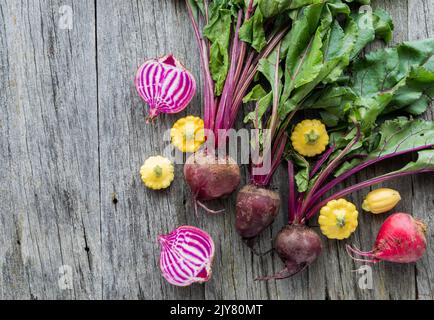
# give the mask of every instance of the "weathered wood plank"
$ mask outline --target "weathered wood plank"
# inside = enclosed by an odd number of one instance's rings
[[[167,143],[161,138],[177,118],[189,114],[200,114],[200,91],[188,111],[176,116],[162,116],[154,125],[147,125],[143,116],[144,105],[135,91],[133,80],[137,68],[144,60],[172,52],[199,77],[199,60],[196,45],[183,2],[170,0],[102,1],[67,1],[34,0],[24,3],[8,0],[0,0],[0,226],[0,298],[131,299],[433,299],[433,268],[434,250],[431,245],[427,256],[417,266],[379,265],[373,268],[374,290],[363,290],[358,287],[358,275],[350,271],[359,268],[345,253],[344,242],[324,241],[325,249],[319,261],[306,272],[289,280],[265,283],[252,282],[256,276],[276,273],[283,265],[276,255],[260,258],[253,255],[235,233],[234,198],[212,204],[227,209],[226,215],[194,217],[189,191],[182,178],[182,165],[176,168],[177,179],[167,192],[150,192],[142,186],[138,172],[146,157],[164,153]],[[158,267],[159,246],[156,237],[186,223],[200,227],[210,232],[216,242],[217,252],[213,279],[206,285],[183,289],[170,286],[161,276]],[[434,36],[434,25],[430,18],[434,7],[434,0],[375,0],[373,6],[387,9],[394,16],[396,30],[394,42]],[[427,221],[432,231],[433,176],[402,179],[386,185],[396,188],[406,195],[397,210],[411,212]],[[361,211],[360,228],[348,242],[364,248],[370,247],[385,216],[375,217]],[[279,220],[260,238],[259,251],[268,251],[272,239],[286,222],[286,171],[282,166],[273,184],[282,194],[283,206]],[[71,31],[58,29],[59,7],[69,3],[74,11],[74,27]],[[72,266],[74,287],[71,291],[58,288],[59,268],[63,265]],[[348,185],[401,166],[392,161],[348,180]],[[367,190],[349,198],[360,206]],[[425,117],[433,120],[432,109]]]
[[[141,184],[138,174],[139,167],[147,157],[162,152],[164,145],[159,138],[177,117],[163,117],[153,126],[146,125],[142,113],[143,104],[138,97],[133,87],[132,78],[138,66],[144,59],[173,52],[199,75],[197,51],[183,4],[175,5],[170,1],[153,2],[144,0],[137,8],[136,4],[114,3],[97,9],[98,15],[98,35],[105,34],[98,41],[98,58],[100,67],[110,62],[111,69],[99,67],[99,89],[101,136],[101,161],[102,201],[104,297],[174,298],[239,299],[254,299],[275,298],[292,299],[309,297],[301,279],[296,280],[291,288],[285,283],[254,283],[253,279],[257,276],[273,272],[281,267],[277,256],[273,260],[254,257],[239,238],[234,229],[234,200],[216,202],[215,206],[225,206],[228,214],[215,217],[201,216],[198,222],[194,217],[189,193],[182,179],[182,167],[177,168],[177,179],[169,192],[159,193],[147,191]],[[191,289],[181,289],[170,287],[163,281],[157,268],[159,247],[155,240],[158,234],[167,232],[182,224],[192,224],[208,230],[216,241],[218,255],[215,263],[213,280],[205,286],[196,286]],[[262,244],[261,249],[270,248],[271,232]],[[200,102],[198,98],[189,113],[198,113]],[[283,224],[283,220],[271,229],[275,235]],[[165,12],[164,16],[156,15],[162,19],[155,19],[156,12]],[[112,194],[116,194],[117,204],[112,203]],[[263,264],[274,263],[267,269]],[[111,21],[110,25],[103,24],[107,20]]]
[[[80,299],[99,298],[101,293],[100,266],[98,155],[97,111],[96,104],[95,27],[93,2],[84,0],[74,1],[24,1],[0,0],[0,6],[0,151],[0,299],[36,299],[75,298]],[[72,30],[61,30],[58,25],[59,8],[64,5],[72,6],[75,22]],[[72,268],[73,290],[64,290],[57,284],[60,277],[59,268],[64,265]]]
[[[360,211],[360,226],[356,234],[346,242],[329,241],[324,239],[325,250],[318,262],[309,269],[308,277],[302,282],[308,284],[310,297],[322,299],[366,299],[415,298],[415,291],[414,268],[410,266],[381,266],[373,269],[373,290],[363,290],[358,285],[360,275],[354,272],[362,265],[353,263],[346,253],[345,248],[346,243],[355,243],[365,248],[372,246],[377,232],[384,218],[374,217]],[[407,1],[374,1],[373,7],[387,9],[395,19],[396,25],[394,43],[407,39]],[[390,170],[390,164],[385,164],[355,177],[343,184],[340,188],[362,181],[371,176]],[[368,191],[355,194],[348,198],[360,208],[364,196]],[[406,187],[399,189],[405,194],[411,192],[411,179],[400,181]],[[317,220],[313,219],[310,225],[317,226]],[[382,46],[378,44],[372,48],[377,48]],[[407,200],[404,206],[411,203]]]
[[[162,139],[164,132],[169,129],[175,120],[187,113],[176,116],[163,116],[151,125],[146,124],[143,112],[145,106],[136,92],[133,82],[134,76],[139,66],[147,58],[154,58],[171,52],[198,76],[199,72],[198,57],[188,21],[187,13],[182,1],[159,1],[144,0],[140,1],[105,1],[97,6],[99,104],[100,114],[101,146],[100,150],[101,158],[102,258],[104,298],[177,299],[204,298],[205,289],[201,286],[185,289],[180,289],[170,286],[161,276],[158,265],[160,248],[157,242],[157,236],[171,231],[177,227],[185,224],[202,225],[209,222],[205,218],[200,222],[195,221],[185,185],[182,178],[182,166],[177,167],[176,174],[177,178],[170,190],[162,192],[150,192],[142,185],[139,174],[140,167],[148,157],[162,154],[166,145]],[[198,114],[200,103],[199,99],[195,99],[188,114]]]
[[[331,255],[335,255],[339,263],[339,268],[333,267],[335,273],[330,276],[327,282],[334,284],[334,291],[330,292],[330,298],[347,299],[411,299],[415,297],[415,284],[414,267],[386,264],[377,265],[372,268],[373,290],[362,290],[358,285],[360,274],[352,271],[364,265],[359,263],[353,263],[346,253],[345,248],[346,243],[354,244],[363,249],[371,249],[378,231],[386,215],[376,216],[363,212],[361,205],[365,196],[370,190],[365,190],[348,197],[359,207],[359,227],[355,235],[347,241],[341,242],[329,251]],[[392,45],[408,39],[408,33],[407,28],[408,24],[407,5],[407,0],[389,1],[379,0],[372,3],[373,9],[382,8],[389,12],[395,23],[395,29]],[[388,162],[376,166],[348,180],[345,184],[346,186],[363,181],[371,177],[379,175],[401,167],[399,163]],[[411,177],[392,182],[384,185],[396,188],[404,195],[411,194]],[[404,197],[398,208],[404,211],[411,205],[410,197]],[[371,46],[373,50],[385,46],[379,42]],[[336,258],[326,259],[328,264]]]
[[[417,299],[434,299],[434,249],[432,242],[434,239],[434,179],[433,175],[424,175],[412,178],[412,207],[409,208],[415,216],[422,219],[428,223],[428,232],[427,241],[429,241],[427,255],[416,265]],[[409,20],[408,29],[408,38],[412,40],[423,39],[429,37],[434,37],[434,22],[432,18],[434,14],[434,0],[409,0],[408,7]],[[434,120],[434,104],[432,104],[430,109],[424,116],[425,119]]]

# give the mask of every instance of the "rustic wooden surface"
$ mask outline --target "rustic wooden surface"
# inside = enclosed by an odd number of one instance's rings
[[[399,189],[405,196],[398,210],[411,212],[427,221],[430,227],[428,253],[419,264],[405,266],[382,264],[373,269],[373,290],[361,290],[358,285],[359,274],[351,272],[359,267],[346,256],[343,242],[325,241],[325,253],[308,271],[292,279],[279,282],[256,283],[251,280],[256,276],[273,273],[283,267],[277,257],[259,259],[242,244],[234,230],[233,198],[216,204],[228,208],[225,216],[194,218],[189,192],[182,179],[182,167],[177,167],[177,179],[168,192],[148,192],[140,182],[138,170],[147,157],[164,152],[162,136],[178,116],[163,117],[154,125],[146,125],[142,112],[143,105],[133,86],[133,74],[144,59],[172,52],[199,76],[199,58],[183,1],[171,0],[116,1],[112,0],[0,0],[0,298],[5,299],[434,299],[434,176],[430,175],[403,179],[389,185]],[[211,233],[218,246],[213,280],[205,285],[183,289],[170,286],[161,278],[158,267],[159,246],[155,237],[185,223],[201,227]],[[373,6],[387,9],[395,19],[395,42],[434,36],[434,0],[376,0]],[[383,218],[362,214],[359,229],[350,242],[365,248],[370,248]],[[73,7],[73,30],[59,29],[59,8],[64,5]],[[264,251],[284,223],[283,215],[261,238],[260,246]],[[359,181],[397,165],[389,163],[357,176],[347,183]],[[58,285],[65,270],[72,271],[72,287],[66,288]],[[285,176],[283,168],[273,184],[286,194]],[[188,113],[199,114],[201,99],[196,97]],[[361,203],[364,192],[353,196],[355,203]],[[432,109],[424,117],[434,119]]]

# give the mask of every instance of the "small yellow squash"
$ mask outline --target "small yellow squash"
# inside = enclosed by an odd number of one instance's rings
[[[344,199],[340,199],[338,200],[334,200],[329,202],[326,206],[321,209],[319,220],[319,224],[322,232],[327,238],[332,239],[336,239],[341,240],[349,238],[353,232],[357,229],[358,223],[358,212],[354,204],[349,202]]]
[[[191,153],[198,151],[205,141],[204,128],[204,121],[200,118],[192,116],[188,116],[177,121],[171,130],[171,140],[172,144],[182,152]]]
[[[386,213],[396,207],[396,205],[401,201],[401,197],[398,191],[392,189],[384,188],[380,188],[369,193],[364,201],[362,206],[363,210],[376,214]]]
[[[153,190],[160,190],[168,188],[174,180],[174,167],[172,163],[169,159],[159,156],[149,158],[142,167],[140,171],[141,176],[142,180],[146,187]]]
[[[321,121],[317,120],[305,120],[298,124],[295,128],[291,136],[292,144],[295,150],[302,155],[308,157],[313,157],[318,155],[324,152],[326,148],[329,143],[329,136],[326,129],[325,125]]]

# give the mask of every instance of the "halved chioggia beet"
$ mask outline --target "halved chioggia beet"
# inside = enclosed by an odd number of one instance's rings
[[[151,59],[145,62],[138,70],[135,79],[136,89],[141,97],[150,107],[148,120],[152,120],[162,113],[174,114],[182,111],[186,108],[193,98],[196,92],[196,81],[193,75],[172,55],[168,55],[158,59]]]
[[[163,277],[172,285],[183,287],[189,286],[195,283],[204,283],[209,281],[212,275],[212,267],[215,251],[215,246],[213,241],[209,234],[200,229],[189,226],[182,226],[171,233],[167,235],[163,235],[158,238],[162,248],[160,259],[160,267]]]

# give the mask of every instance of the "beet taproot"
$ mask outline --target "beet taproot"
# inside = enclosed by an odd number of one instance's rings
[[[285,269],[275,275],[256,279],[257,281],[282,280],[293,276],[304,270],[314,262],[317,260],[322,251],[322,242],[318,234],[308,227],[301,225],[286,225],[277,236],[275,242],[275,250],[285,265]]]
[[[213,153],[209,153],[205,151],[199,151],[188,158],[184,167],[184,173],[185,179],[191,190],[195,200],[198,204],[209,212],[216,213],[206,208],[202,201],[209,201],[218,199],[232,194],[239,186],[241,179],[240,169],[235,160],[228,156],[221,158],[216,157]]]
[[[236,229],[240,236],[246,239],[248,239],[256,237],[269,226],[272,224],[279,212],[281,202],[279,193],[252,185],[248,185],[243,188],[240,191],[237,198],[236,209]]]
[[[425,223],[405,213],[397,213],[390,216],[383,224],[380,229],[372,251],[365,252],[347,245],[347,251],[354,260],[370,263],[377,263],[381,261],[385,261],[397,263],[412,263],[421,259],[426,251],[427,243],[425,235],[427,228]],[[352,252],[353,253],[368,259],[357,259],[351,256]]]

